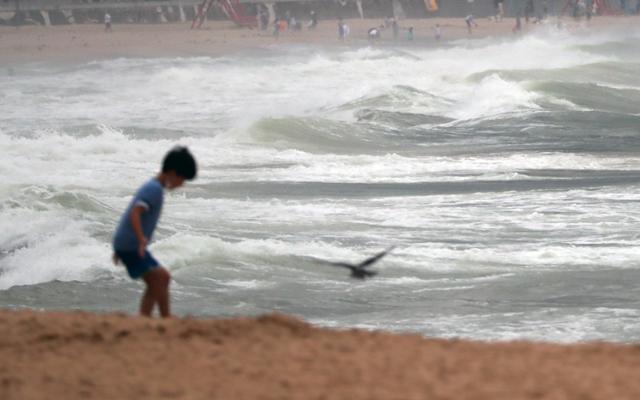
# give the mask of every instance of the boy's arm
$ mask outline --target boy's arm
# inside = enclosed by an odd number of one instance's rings
[[[145,236],[142,228],[141,217],[142,214],[148,210],[142,205],[138,205],[133,208],[130,217],[133,229],[139,244],[138,251],[140,258],[144,256],[148,242]]]

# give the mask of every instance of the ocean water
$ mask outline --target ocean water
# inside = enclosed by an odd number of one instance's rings
[[[178,315],[217,316],[251,315],[273,311],[294,314],[318,325],[417,332],[429,336],[494,340],[527,339],[569,342],[588,340],[638,341],[640,330],[640,31],[569,32],[547,29],[524,37],[455,42],[441,48],[344,48],[276,47],[219,58],[118,59],[66,65],[39,63],[0,70],[0,307],[136,312],[143,286],[110,262],[110,241],[116,222],[137,187],[156,173],[164,153],[177,143],[189,146],[199,161],[199,179],[166,196],[164,213],[151,250],[173,272],[172,307]],[[352,281],[344,270],[323,265],[317,260],[358,261],[391,245],[397,248],[376,266],[380,276],[366,281]]]

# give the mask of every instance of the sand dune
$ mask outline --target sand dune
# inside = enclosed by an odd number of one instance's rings
[[[0,399],[153,399],[166,398],[189,399],[551,399],[640,399],[640,346],[597,343],[569,345],[518,342],[508,343],[486,343],[456,340],[427,339],[416,335],[403,335],[355,330],[341,331],[317,328],[291,317],[276,314],[259,317],[222,320],[176,319],[165,321],[121,315],[99,315],[77,312],[0,311]]]

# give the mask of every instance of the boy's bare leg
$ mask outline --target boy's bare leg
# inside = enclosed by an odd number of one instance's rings
[[[156,273],[158,277],[158,290],[155,297],[156,303],[158,304],[160,315],[164,318],[170,317],[170,305],[169,288],[171,276],[168,270],[163,267],[156,268]]]
[[[152,312],[155,301],[151,290],[147,281],[147,286],[141,300],[140,307],[140,315],[150,317]],[[146,283],[146,278],[145,281]]]
[[[170,317],[170,304],[169,287],[171,279],[171,276],[168,270],[162,267],[158,268],[158,273],[160,276],[160,287],[156,299],[159,308],[160,314],[163,318]]]
[[[170,317],[169,294],[170,273],[164,267],[159,267],[153,269],[143,276],[147,285],[147,289],[144,294],[141,303],[141,315],[150,316],[153,309],[154,302],[158,304],[159,310],[162,317]]]

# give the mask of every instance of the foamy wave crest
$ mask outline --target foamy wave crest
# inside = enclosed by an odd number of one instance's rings
[[[468,60],[463,66],[469,74],[497,67],[504,70],[531,69],[544,69],[567,68],[589,63],[601,62],[612,60],[614,57],[598,54],[594,54],[580,49],[577,45],[585,42],[577,35],[573,35],[561,30],[551,29],[522,36],[515,40],[509,39],[496,40],[491,38],[470,43],[466,39],[455,42],[458,46],[452,49],[439,50],[437,54],[446,60],[442,68],[447,67],[447,62],[455,62],[456,57],[460,60]],[[594,40],[591,37],[588,41]],[[456,69],[460,68],[459,64]]]
[[[54,185],[58,187],[75,186],[98,188],[105,185],[116,186],[122,181],[132,182],[139,171],[152,171],[157,170],[158,158],[161,151],[172,146],[170,141],[159,141],[154,142],[143,140],[141,145],[135,146],[133,141],[118,130],[102,126],[98,135],[79,136],[81,137],[53,131],[41,131],[30,137],[17,137],[0,133],[0,146],[3,150],[3,157],[0,163],[0,169],[7,178],[4,182],[15,185],[42,184]]]
[[[512,247],[506,246],[499,248],[477,248],[457,249],[449,247],[421,246],[413,247],[406,250],[407,264],[427,270],[442,271],[463,271],[469,269],[476,271],[512,272],[526,270],[563,269],[574,268],[588,270],[596,270],[604,268],[634,268],[634,262],[640,255],[640,250],[633,247],[621,246],[614,244],[608,246],[602,246],[546,245],[535,248]],[[416,260],[422,260],[419,264]]]
[[[89,281],[115,272],[115,268],[109,264],[110,251],[108,243],[91,236],[92,222],[73,219],[58,210],[48,211],[17,208],[13,209],[2,209],[0,221],[0,291],[18,285],[30,285],[57,280],[66,281]]]
[[[238,160],[231,164],[210,172],[212,180],[216,182],[232,181],[287,182],[314,182],[377,183],[387,182],[404,183],[429,182],[452,182],[484,180],[540,179],[532,172],[536,170],[551,171],[572,170],[577,171],[594,170],[611,170],[622,171],[640,168],[640,158],[632,155],[624,157],[609,157],[584,154],[550,153],[527,153],[496,155],[447,157],[437,156],[410,157],[399,154],[363,155],[318,155],[301,152],[284,151],[275,153],[271,163],[264,164],[261,169],[246,169]]]
[[[307,265],[313,265],[313,259],[358,259],[363,256],[358,249],[352,249],[341,246],[337,243],[332,244],[318,241],[289,242],[276,239],[248,239],[237,241],[224,240],[216,237],[180,233],[161,240],[154,244],[154,253],[171,268],[176,270],[187,269],[191,266],[208,266],[212,268],[240,263],[244,268],[266,270],[277,268],[301,268],[301,261],[306,260]]]
[[[535,103],[539,97],[536,93],[527,91],[523,87],[516,83],[506,81],[502,79],[496,74],[483,78],[476,87],[467,88],[466,93],[457,94],[459,100],[453,108],[447,112],[447,116],[460,120],[474,119],[479,118],[490,118],[496,115],[509,113],[524,109],[529,110],[538,110],[541,108]],[[499,92],[499,96],[495,95]]]
[[[637,105],[640,100],[640,89],[618,88],[613,88],[607,85],[581,82],[580,83],[549,81],[545,81],[527,85],[532,89],[545,94],[550,95],[556,98],[560,98],[587,109],[607,112],[631,114],[635,114],[639,111]]]
[[[229,139],[225,137],[200,138],[188,137],[165,138],[149,137],[142,138],[126,134],[123,130],[99,125],[96,134],[84,135],[75,135],[53,130],[41,130],[30,136],[16,136],[0,132],[0,146],[3,150],[3,156],[0,162],[0,172],[5,178],[3,184],[24,186],[35,185],[50,185],[59,189],[80,187],[97,191],[103,190],[125,188],[129,191],[159,170],[163,155],[176,144],[188,145],[202,166],[200,177],[207,177],[213,167],[234,162],[250,162],[251,160],[272,159],[273,154],[256,151],[241,152],[233,151],[233,143],[229,144]]]

